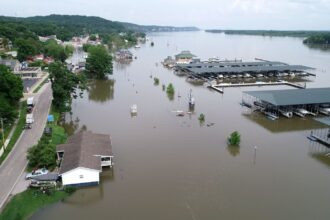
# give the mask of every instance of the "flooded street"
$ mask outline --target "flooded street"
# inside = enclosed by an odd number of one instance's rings
[[[64,201],[42,209],[30,218],[34,220],[78,219],[83,220],[113,219],[118,220],[161,220],[176,219],[180,220],[197,219],[203,220],[220,219],[241,219],[268,220],[289,219],[293,220],[328,219],[330,215],[329,205],[330,201],[330,158],[323,157],[325,149],[321,146],[310,142],[306,137],[312,128],[320,128],[324,126],[310,118],[301,119],[295,116],[291,119],[282,118],[274,122],[259,114],[252,114],[240,105],[243,91],[254,90],[287,89],[291,87],[282,86],[226,88],[224,94],[186,82],[186,78],[177,76],[159,63],[168,56],[177,54],[183,50],[189,50],[203,60],[216,56],[222,59],[241,59],[252,62],[256,58],[314,67],[317,77],[310,77],[306,87],[330,87],[330,52],[309,48],[303,44],[300,38],[277,37],[237,36],[199,32],[183,32],[179,33],[160,33],[149,36],[156,44],[152,48],[149,41],[138,49],[131,49],[136,59],[129,64],[114,64],[114,74],[110,76],[108,81],[94,81],[90,83],[90,90],[85,92],[84,97],[74,100],[72,106],[72,115],[67,115],[66,131],[73,133],[82,129],[111,135],[115,164],[113,170],[103,171],[100,186],[80,189]],[[188,95],[191,88],[196,104],[194,114],[177,117],[173,110],[188,110]],[[226,142],[229,134],[237,129],[241,135],[241,147],[228,147]],[[170,100],[161,86],[173,83],[175,90],[174,100]],[[131,116],[129,107],[137,103],[138,112],[136,117]],[[202,112],[205,116],[205,123],[200,125],[198,118]],[[154,76],[160,79],[159,85],[154,85]]]

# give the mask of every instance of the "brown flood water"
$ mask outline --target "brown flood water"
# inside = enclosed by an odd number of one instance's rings
[[[75,100],[72,105],[73,114],[67,116],[68,130],[72,132],[82,129],[111,135],[115,160],[114,169],[103,172],[100,186],[80,189],[66,200],[42,209],[30,218],[34,220],[56,220],[60,219],[101,220],[107,219],[122,220],[166,220],[171,219],[186,220],[239,219],[268,220],[288,219],[292,220],[329,219],[330,213],[330,159],[324,156],[326,150],[317,144],[309,142],[306,136],[312,128],[323,127],[310,119],[297,118],[272,121],[259,114],[250,115],[239,104],[242,98],[242,91],[290,88],[284,86],[274,87],[227,88],[223,95],[203,87],[192,85],[163,67],[160,63],[166,56],[175,54],[187,49],[205,60],[210,57],[217,56],[228,59],[241,58],[246,61],[251,61],[256,57],[264,59],[311,66],[316,68],[317,78],[310,77],[306,87],[323,87],[330,86],[330,52],[305,47],[300,38],[277,38],[250,36],[230,36],[197,32],[189,33],[161,33],[150,36],[155,43],[153,48],[148,42],[139,49],[131,49],[138,58],[128,65],[115,64],[114,72],[109,81],[99,81],[91,82],[90,91],[85,93],[84,98]],[[196,101],[195,113],[191,116],[177,117],[173,110],[188,110],[188,93],[191,88]],[[226,137],[234,130],[238,130],[241,134],[242,139],[240,147],[227,147]],[[171,102],[162,88],[162,84],[173,83],[176,92],[175,99]],[[138,105],[138,113],[136,117],[130,117],[130,107],[133,103]],[[207,117],[204,125],[199,124],[198,117],[201,112]],[[150,76],[160,78],[160,85],[156,86]],[[205,126],[214,122],[214,126]]]

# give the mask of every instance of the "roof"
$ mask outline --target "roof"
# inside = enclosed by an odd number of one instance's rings
[[[197,56],[193,55],[190,51],[182,51],[182,52],[176,55],[175,56],[176,59],[182,59],[186,58],[190,59]]]
[[[324,124],[328,126],[330,126],[330,117],[324,117],[320,118],[315,118],[313,119]]]
[[[57,180],[59,175],[57,174],[59,173],[49,173],[42,175],[33,177],[30,179],[33,179],[39,181],[55,181]]]
[[[4,65],[10,68],[12,71],[15,70],[16,65],[20,64],[19,63],[17,60],[11,59],[0,59],[0,64]]]
[[[112,150],[110,136],[101,134],[94,134],[91,132],[80,132],[68,138],[67,144],[57,145],[57,152],[64,151],[64,155],[61,164],[60,170],[60,174],[62,174],[79,167],[82,167],[96,170],[101,171],[101,161],[100,156],[112,156]]]
[[[314,104],[330,103],[330,88],[311,88],[309,89],[301,89],[277,90],[255,91],[249,91],[243,92],[249,95],[257,98],[263,101],[271,104],[277,106],[299,105]]]

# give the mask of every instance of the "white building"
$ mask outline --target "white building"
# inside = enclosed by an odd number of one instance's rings
[[[102,171],[102,167],[112,167],[113,163],[113,159],[110,136],[101,134],[94,134],[90,132],[81,132],[69,137],[67,144],[59,145],[57,147],[57,154],[58,158],[61,162],[59,175],[62,177],[62,185],[81,186],[98,185],[100,180],[100,174]]]

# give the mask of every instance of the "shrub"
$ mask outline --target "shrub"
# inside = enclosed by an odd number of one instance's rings
[[[155,77],[154,78],[154,85],[159,85],[159,79]]]
[[[237,131],[233,131],[235,132],[231,133],[230,137],[228,139],[228,143],[231,145],[239,145],[240,143],[240,135]]]

